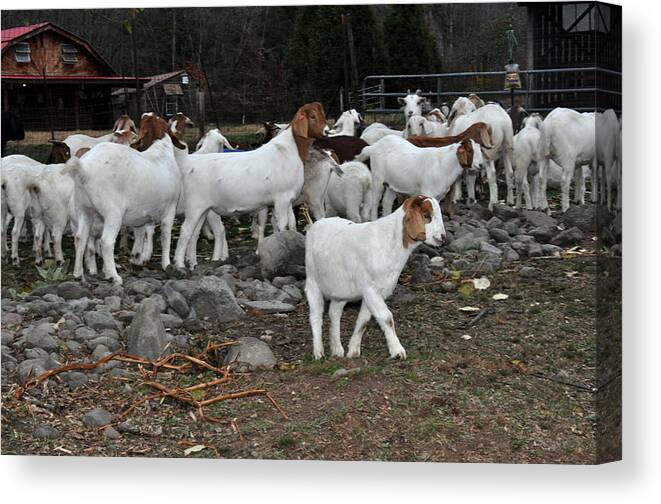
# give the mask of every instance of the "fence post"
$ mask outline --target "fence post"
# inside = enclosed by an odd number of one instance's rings
[[[379,108],[384,110],[385,106],[385,98],[382,93],[379,97]],[[380,92],[383,93],[385,92],[385,81],[384,79],[380,79]]]
[[[441,94],[442,90],[441,86],[441,78],[437,76],[436,83],[436,99],[437,105],[441,105]]]
[[[204,91],[200,89],[197,92],[198,124],[199,134],[201,138],[204,134],[206,120],[205,113],[205,100]]]

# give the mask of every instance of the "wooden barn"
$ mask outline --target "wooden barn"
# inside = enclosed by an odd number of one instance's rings
[[[135,78],[119,76],[113,69],[94,49],[87,41],[49,22],[11,28],[2,30],[2,75],[1,82],[3,111],[11,111],[21,118],[27,130],[107,130],[114,122],[111,95],[112,89],[127,85],[135,87]]]
[[[532,78],[536,80],[533,87],[542,90],[575,90],[571,91],[541,93],[536,94],[534,106],[542,108],[562,106],[585,110],[613,108],[621,111],[621,66],[622,10],[621,6],[596,2],[555,2],[550,3],[522,3],[528,10],[527,68],[536,70],[553,69],[567,69],[567,71],[535,74]],[[580,70],[587,67],[591,70]]]

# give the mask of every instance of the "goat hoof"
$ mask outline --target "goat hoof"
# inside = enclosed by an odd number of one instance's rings
[[[405,360],[407,356],[406,355],[406,351],[402,348],[392,353],[390,357],[393,359],[396,359]]]

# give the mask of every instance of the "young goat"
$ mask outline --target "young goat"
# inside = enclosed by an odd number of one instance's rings
[[[432,246],[440,246],[446,236],[439,205],[434,199],[418,195],[408,198],[398,210],[391,214],[373,222],[358,224],[339,218],[322,219],[311,226],[306,237],[305,259],[307,276],[305,289],[310,311],[309,317],[313,335],[313,354],[316,359],[323,357],[322,327],[325,299],[330,300],[329,314],[330,320],[330,342],[331,354],[336,357],[344,357],[344,350],[340,338],[340,322],[343,309],[347,302],[362,300],[361,307],[349,345],[347,357],[359,357],[361,352],[361,341],[371,317],[374,316],[385,335],[390,357],[406,359],[406,352],[396,335],[393,317],[385,302],[394,290],[401,272],[412,252],[423,242]]]
[[[342,177],[335,173],[331,173],[326,194],[325,205],[326,215],[330,217],[340,215],[356,223],[366,222],[370,220],[372,204],[372,176],[370,171],[364,163],[357,161],[350,161],[341,165]]]

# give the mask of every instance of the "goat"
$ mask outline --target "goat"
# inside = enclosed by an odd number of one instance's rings
[[[406,97],[398,97],[397,99],[404,113],[404,117],[407,122],[409,118],[415,115],[421,115],[429,109],[429,103],[427,98],[420,96],[421,90],[419,89],[412,93],[408,89]]]
[[[476,94],[472,93],[468,95],[468,99],[474,104],[476,109],[478,109],[484,106],[485,106],[485,102]],[[489,102],[492,103],[494,102]]]
[[[575,189],[575,203],[584,204],[585,180],[582,164],[590,164],[592,168],[592,174],[596,173],[595,132],[595,116],[594,112],[580,113],[574,110],[563,108],[556,108],[547,115],[542,124],[543,145],[544,161],[540,169],[540,209],[549,211],[546,197],[547,175],[547,168],[550,160],[554,161],[562,168],[561,185],[562,200],[561,205],[562,212],[566,212],[569,207],[569,193],[573,174]]]
[[[513,133],[515,134],[519,132],[523,125],[524,119],[528,116],[528,112],[521,106],[517,104],[507,109],[507,112],[511,119],[513,128]]]
[[[332,150],[337,157],[340,163],[344,163],[352,160],[369,144],[362,139],[350,136],[336,136],[332,137],[325,137],[316,139],[313,145],[316,148],[324,150]]]
[[[199,141],[196,146],[195,154],[202,154],[224,152],[224,147],[230,150],[235,150],[226,138],[220,133],[219,129],[215,128],[205,133],[203,137]]]
[[[69,148],[71,153],[75,154],[81,149],[86,148],[90,149],[96,145],[106,142],[110,142],[127,144],[125,132],[135,133],[136,129],[135,124],[127,114],[122,114],[115,122],[111,133],[98,137],[92,137],[82,134],[77,134],[71,135],[65,138],[64,142]],[[115,133],[121,133],[116,136]]]
[[[331,173],[326,193],[325,206],[326,215],[331,217],[339,214],[356,223],[366,222],[370,220],[372,204],[372,176],[370,171],[364,163],[357,161],[349,161],[340,165],[342,176],[335,173]]]
[[[521,208],[522,195],[525,199],[526,209],[539,208],[539,167],[544,159],[541,125],[543,120],[539,114],[535,113],[523,119],[523,127],[514,137],[513,163],[515,172],[516,192],[516,201],[515,208]],[[533,183],[532,198],[531,198],[528,176],[533,176]]]
[[[596,151],[596,169],[592,174],[592,201],[607,205],[608,210],[612,208],[612,187],[615,182],[620,191],[619,177],[617,176],[620,154],[618,150],[618,139],[621,132],[617,117],[613,109],[608,109],[602,113],[597,112],[595,117]]]
[[[100,216],[103,221],[103,229],[100,240],[106,278],[120,285],[122,281],[116,270],[114,258],[114,245],[121,226],[140,227],[161,222],[162,255],[161,263],[164,270],[170,265],[170,253],[171,231],[181,190],[181,173],[187,169],[187,146],[181,142],[162,118],[148,114],[142,118],[137,140],[132,147],[108,143],[98,145],[79,160],[75,159],[65,172],[72,173],[75,182],[74,195],[75,203],[80,212],[75,239],[76,251],[74,277],[83,278],[82,262],[89,236],[90,228],[96,216]]]
[[[465,139],[469,139],[474,141],[482,147],[488,149],[492,149],[491,140],[488,124],[481,122],[473,124],[464,131],[458,135],[438,137],[433,137],[409,135],[406,140],[418,147],[441,147],[460,142]]]
[[[312,224],[306,236],[305,259],[307,277],[305,289],[310,311],[309,318],[312,331],[314,358],[319,359],[323,357],[322,327],[325,299],[330,300],[329,314],[330,320],[330,342],[331,354],[336,357],[344,357],[344,350],[340,338],[340,322],[345,303],[361,300],[361,306],[349,344],[347,358],[359,357],[361,352],[361,341],[371,317],[375,318],[385,335],[390,357],[406,359],[406,352],[396,335],[393,317],[385,301],[392,293],[403,268],[412,252],[423,242],[432,246],[439,246],[445,240],[445,230],[439,204],[433,199],[418,194],[407,199],[397,211],[373,222],[359,224],[340,218],[323,219]]]
[[[221,216],[254,212],[273,205],[277,231],[295,227],[295,219],[291,203],[299,196],[304,182],[303,163],[314,140],[322,136],[326,125],[326,118],[321,104],[315,102],[305,105],[298,110],[289,127],[268,143],[250,152],[197,155],[191,156],[191,169],[185,174],[183,195],[185,204],[185,216],[175,254],[175,263],[178,268],[184,268],[184,253],[199,221],[210,209]]]
[[[405,138],[412,135],[417,136],[443,137],[449,135],[449,128],[447,124],[435,121],[432,121],[420,115],[415,115],[410,117],[407,121]]]
[[[461,143],[438,148],[419,148],[405,140],[394,136],[388,136],[375,144],[364,149],[357,159],[363,162],[370,158],[373,186],[371,219],[375,220],[378,215],[378,204],[384,189],[384,184],[388,185],[382,204],[383,214],[387,215],[391,212],[396,193],[409,194],[421,194],[438,199],[442,199],[465,169],[480,170],[483,159],[479,147],[474,148],[471,140],[465,139]]]
[[[328,137],[341,136],[348,136],[355,137],[363,121],[362,115],[354,109],[347,110],[349,111],[344,111],[338,119],[332,129],[328,133]]]
[[[396,130],[389,128],[383,124],[376,122],[378,123],[373,123],[366,127],[362,134],[361,133],[360,139],[364,141],[370,145],[374,144],[384,137],[389,135],[393,135],[397,136],[402,137],[406,134],[406,130],[402,131]]]
[[[495,161],[502,159],[505,170],[507,189],[507,204],[514,205],[513,184],[513,172],[511,159],[513,147],[513,132],[511,120],[503,108],[495,104],[488,104],[476,109],[472,101],[464,97],[460,97],[455,102],[449,117],[451,134],[455,135],[466,130],[470,126],[478,122],[483,122],[488,125],[491,136],[492,145],[491,149],[482,148],[486,163],[486,173],[490,188],[489,210],[493,209],[494,204],[498,202],[498,190],[496,178]],[[454,200],[461,198],[461,179],[455,186]],[[474,180],[467,180],[469,191],[474,191]]]

